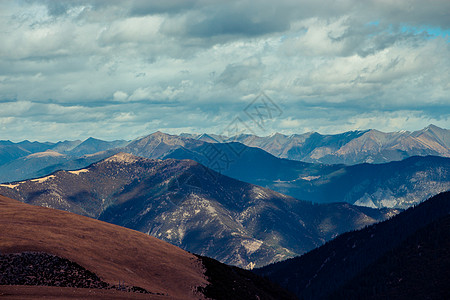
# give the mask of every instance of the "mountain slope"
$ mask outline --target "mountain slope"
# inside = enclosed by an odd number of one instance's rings
[[[372,207],[387,207],[406,208],[414,204],[419,203],[433,195],[450,189],[450,158],[438,157],[411,157],[399,162],[392,162],[381,164],[364,164],[349,166],[337,165],[314,164],[278,158],[258,148],[248,147],[238,143],[218,143],[214,144],[205,144],[195,148],[187,149],[182,146],[164,157],[180,159],[192,159],[228,176],[244,181],[263,186],[287,195],[297,198],[320,203],[335,202],[343,202]]]
[[[450,192],[444,192],[428,200],[397,215],[391,219],[381,223],[373,225],[358,231],[346,233],[318,248],[302,256],[256,270],[257,274],[263,275],[285,287],[304,299],[325,299],[347,284],[356,283],[363,271],[370,272],[376,268],[377,261],[385,257],[389,257],[389,253],[393,253],[398,258],[402,249],[401,243],[413,235],[424,236],[419,230],[430,224],[448,216],[450,212]],[[447,235],[442,236],[443,245],[448,244]],[[440,282],[448,285],[448,278],[442,278]],[[447,258],[441,262],[448,262]],[[447,251],[443,252],[447,255]]]
[[[429,224],[415,233],[402,243],[366,268],[344,286],[336,291],[331,297],[335,299],[355,299],[363,297],[367,299],[388,299],[450,299],[450,257],[448,253],[450,246],[450,214]]]
[[[123,140],[109,141],[105,141],[97,139],[90,137],[69,151],[68,152],[71,156],[78,157],[89,154],[93,154],[99,152],[122,147],[127,146],[128,142]]]
[[[172,151],[180,147],[184,147],[188,148],[197,147],[205,143],[204,142],[189,138],[173,135],[166,134],[158,131],[145,137],[137,139],[128,144],[122,151],[128,153],[138,156],[149,158],[160,158]]]
[[[0,141],[0,182],[10,182],[43,176],[60,169],[70,169],[81,168],[119,152],[122,147],[129,143],[123,140],[111,141],[104,141],[92,138],[82,141],[66,141],[55,143],[44,143],[24,141],[19,143],[15,143],[8,141]]]
[[[0,227],[1,233],[0,248],[3,253],[14,253],[26,251],[49,253],[74,261],[96,274],[105,281],[112,284],[118,284],[119,280],[138,286],[153,292],[158,292],[180,298],[184,296],[196,299],[192,293],[192,287],[207,285],[201,266],[194,256],[176,247],[146,235],[103,222],[69,213],[56,210],[28,205],[0,196]]]
[[[218,267],[212,268],[203,264],[203,260],[174,246],[142,233],[81,216],[66,212],[24,204],[6,197],[0,196],[0,249],[2,254],[11,253],[35,252],[40,255],[25,254],[30,258],[38,257],[37,266],[50,254],[75,263],[94,273],[107,284],[137,286],[151,293],[144,298],[137,294],[118,292],[114,293],[98,292],[104,299],[118,298],[155,299],[206,299],[202,293],[205,289],[214,290],[215,286],[207,279],[219,276],[238,280],[235,285],[224,285],[229,289],[234,291],[233,298],[240,299],[251,289],[255,298],[266,299],[293,299],[287,293],[261,278],[255,276],[244,270],[240,270],[240,277],[235,276],[233,271],[217,262],[221,269],[221,273],[217,274]],[[0,291],[21,294],[27,293],[23,288],[0,286]],[[74,289],[60,289],[57,298],[73,298]],[[91,296],[98,291],[87,290],[81,297]],[[40,287],[32,287],[35,293],[34,300],[39,293]],[[55,289],[44,288],[43,290],[55,293]],[[77,293],[84,293],[78,289]]]
[[[150,158],[163,158],[192,159],[222,174],[247,182],[259,185],[293,197],[319,203],[334,202],[344,202],[371,207],[385,207],[406,208],[431,196],[450,188],[450,158],[434,157],[411,157],[402,161],[379,164],[362,164],[350,166],[338,165],[314,164],[278,158],[258,148],[250,147],[240,143],[208,143],[190,138],[185,135],[183,137],[157,132],[148,136],[131,142],[127,147],[110,149],[105,151],[76,158],[69,156],[50,156],[48,151],[29,155],[0,166],[0,182],[10,182],[43,176],[58,170],[70,170],[82,168],[121,151],[138,154]],[[439,138],[445,146],[447,130],[430,127],[414,137],[423,141],[432,136]],[[374,131],[362,133],[353,132],[346,138],[355,140],[353,136],[359,134],[361,138],[369,134],[379,134]],[[198,137],[209,141],[220,137],[203,135]],[[272,136],[282,142],[284,138],[280,135]],[[338,136],[334,142],[338,144],[344,137]],[[365,149],[359,149],[356,153],[363,153]]]
[[[35,142],[31,142],[27,140],[18,143],[14,143],[8,140],[9,141],[0,140],[0,165],[10,162],[18,158],[39,152],[43,152],[51,149],[54,145],[53,143],[45,142],[46,143]]]
[[[429,126],[421,130],[413,132],[404,131],[385,133],[377,130],[353,131],[331,135],[323,135],[316,132],[311,132],[303,134],[285,135],[278,133],[265,137],[245,134],[232,137],[220,137],[217,142],[239,142],[248,146],[260,148],[278,157],[314,163],[339,164],[382,163],[401,160],[413,156],[425,156],[429,155],[450,157],[450,131],[433,125]],[[210,142],[215,140],[207,137],[193,135],[191,137]]]
[[[82,141],[67,141],[55,143],[44,143],[24,141],[19,143],[15,143],[8,141],[0,141],[0,166],[25,156],[35,153],[50,150],[75,158],[103,151],[114,150],[110,153],[124,152],[149,158],[161,158],[182,147],[191,150],[206,144],[223,143],[241,143],[251,147],[257,147],[277,157],[313,163],[338,164],[383,163],[401,160],[413,156],[437,156],[450,157],[450,131],[433,125],[429,126],[421,130],[413,132],[402,131],[386,133],[375,130],[357,131],[352,131],[331,135],[323,135],[313,132],[303,134],[285,135],[278,133],[266,137],[244,134],[232,137],[228,137],[212,134],[189,134],[171,135],[157,132],[130,142],[121,140],[108,142],[92,138]],[[6,173],[1,173],[4,182],[25,179],[25,177],[19,178],[8,178]],[[26,172],[33,177],[40,176],[36,173]],[[239,154],[243,149],[238,148],[233,150]],[[15,169],[16,173],[21,173],[23,169]],[[52,167],[50,163],[45,167]],[[16,167],[21,165],[15,163]]]
[[[120,151],[119,150],[112,149],[76,158],[69,155],[60,154],[52,150],[31,154],[14,160],[6,164],[0,165],[0,182],[10,182],[35,178],[47,175],[59,170],[70,170],[83,168],[108,157]]]
[[[2,165],[12,161],[16,159],[30,154],[31,152],[21,147],[11,143],[12,142],[8,143],[4,142],[5,143],[0,144],[0,165]]]
[[[68,161],[72,159],[69,157],[50,150],[47,151],[35,153],[22,157],[16,159],[10,162],[0,165],[0,182],[13,181],[21,180],[36,177],[40,175],[46,175],[44,174],[39,174],[40,170],[49,166],[49,165],[60,164]]]
[[[293,160],[299,160],[307,162],[336,163],[344,163],[328,158],[331,154],[339,150],[342,146],[364,134],[364,131],[352,131],[340,134],[332,135],[322,135],[316,132],[312,132],[298,135],[296,134],[288,136],[278,133],[265,137],[259,137],[251,135],[242,135],[230,138],[229,141],[239,142],[251,146],[260,148],[280,158],[287,158]]]
[[[193,161],[168,159],[164,160],[147,159],[124,153],[120,153],[87,168],[75,171],[60,171],[48,176],[22,182],[0,185],[0,193],[27,203],[61,209],[92,217],[150,234],[195,253],[208,256],[230,264],[251,268],[298,255],[316,247],[340,233],[362,227],[384,219],[398,211],[362,208],[343,203],[317,205],[280,194],[276,192],[236,180],[219,174]]]

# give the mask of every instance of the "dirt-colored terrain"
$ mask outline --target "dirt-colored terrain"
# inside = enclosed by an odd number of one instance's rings
[[[146,295],[109,290],[62,288],[58,287],[10,286],[0,286],[0,297],[6,299],[57,298],[75,299],[80,298],[87,299],[91,297],[109,299],[195,299],[201,299],[202,295],[196,292],[197,287],[207,285],[203,266],[197,257],[177,247],[142,233],[67,212],[29,205],[4,197],[0,195],[0,252],[5,253],[17,253],[28,251],[49,253],[68,259],[93,272],[102,280],[113,285],[122,284],[141,287],[152,293],[159,293],[164,296]]]

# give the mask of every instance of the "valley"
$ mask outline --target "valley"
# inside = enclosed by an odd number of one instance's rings
[[[386,161],[380,160],[375,163],[332,164],[283,158],[281,152],[263,150],[277,139],[279,147],[288,147],[280,141],[286,138],[278,134],[264,140],[253,137],[226,139],[222,136],[208,135],[173,135],[157,132],[135,140],[107,142],[92,138],[83,141],[53,143],[24,142],[15,144],[7,141],[0,143],[0,178],[4,179],[0,187],[5,214],[2,229],[8,231],[13,225],[5,225],[11,214],[8,208],[31,204],[37,215],[28,231],[47,226],[45,214],[70,214],[68,220],[87,217],[98,224],[113,224],[125,233],[131,230],[177,249],[196,254],[190,259],[204,266],[195,284],[190,280],[196,298],[200,294],[217,299],[238,298],[246,299],[260,293],[271,300],[275,291],[287,299],[293,298],[291,292],[304,299],[351,298],[353,294],[374,297],[378,294],[367,288],[355,288],[360,285],[367,286],[367,279],[356,280],[357,273],[367,277],[386,276],[386,259],[393,268],[397,268],[387,253],[400,257],[395,251],[411,251],[407,243],[418,243],[415,237],[423,239],[422,228],[430,227],[430,234],[447,214],[448,193],[427,199],[450,189],[450,158],[443,152],[409,152],[403,160],[395,155]],[[98,271],[101,265],[90,263],[71,252],[74,246],[58,246],[51,244],[43,249],[42,242],[23,243],[32,237],[28,236],[0,244],[0,261],[4,261],[10,284],[20,284],[13,289],[0,284],[0,293],[12,293],[30,299],[34,293],[61,295],[75,294],[83,295],[80,286],[96,292],[99,298],[114,299],[124,293],[124,298],[165,299],[168,288],[146,284],[143,278],[122,276],[129,285],[118,286],[117,278]],[[19,260],[25,258],[38,270],[49,261],[68,271],[62,275],[48,273],[49,278],[61,278],[54,281],[23,281],[22,274],[29,274],[27,278],[39,278],[23,268],[8,269],[12,258]],[[369,132],[355,132],[321,138],[321,143],[333,145],[354,144]],[[406,134],[426,141],[431,133],[445,146],[446,131],[430,126],[421,133]],[[94,274],[88,285],[77,279],[68,274],[86,274]],[[88,238],[83,224],[85,234],[77,233],[85,241],[86,251],[93,251],[89,245],[99,243]],[[368,239],[365,233],[378,231],[393,233],[389,240],[384,234],[376,233],[377,239]],[[393,285],[392,289],[377,287],[379,293],[391,293],[403,287]],[[223,282],[239,285],[239,289],[232,292],[222,287]],[[129,240],[126,236],[107,233],[117,242]],[[69,271],[73,261],[87,271]],[[337,283],[324,289],[317,287],[330,280]],[[125,253],[136,251],[136,241],[129,241],[130,248]],[[337,280],[335,268],[347,270]],[[261,279],[258,275],[278,283],[281,288]],[[170,292],[184,299],[182,290]],[[67,234],[61,231],[49,233],[58,236]],[[61,228],[73,228],[65,222]],[[417,215],[425,216],[419,224]],[[405,137],[399,133],[397,142]],[[254,270],[256,276],[244,269]],[[338,263],[327,263],[342,258]],[[410,225],[402,224],[405,218]],[[26,286],[42,286],[35,289]],[[431,273],[441,272],[435,268]],[[321,266],[313,265],[322,261]]]
[[[49,176],[0,186],[0,194],[31,204],[69,211],[140,231],[167,241],[189,251],[214,258],[226,263],[247,268],[257,267],[305,253],[341,233],[360,228],[396,215],[400,210],[386,209],[380,210],[354,206],[344,203],[333,203],[318,205],[287,196],[261,187],[239,181],[215,172],[194,161],[169,159],[159,160],[148,159],[124,153],[119,153],[86,168],[75,171],[58,171]]]

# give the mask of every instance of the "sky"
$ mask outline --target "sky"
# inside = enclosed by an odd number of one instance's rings
[[[308,132],[333,133],[374,128],[382,131],[417,130],[430,124],[450,128],[450,0],[380,0],[376,1],[344,0],[327,1],[285,0],[261,0],[202,1],[188,0],[119,1],[115,0],[69,1],[65,0],[5,1],[0,3],[0,140],[30,140],[49,141],[84,139],[90,136],[107,140],[132,139],[158,131],[177,134],[182,132],[227,134],[231,131],[253,133],[263,136],[278,132],[287,134]]]

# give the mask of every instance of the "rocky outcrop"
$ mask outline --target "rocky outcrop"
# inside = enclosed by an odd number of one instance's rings
[[[126,286],[125,284],[115,285],[111,285],[101,280],[96,274],[69,260],[51,254],[34,252],[21,252],[23,253],[0,254],[0,285],[22,285],[45,286],[70,287],[79,288],[102,289],[114,289],[131,292],[148,293],[145,289],[133,286]]]

